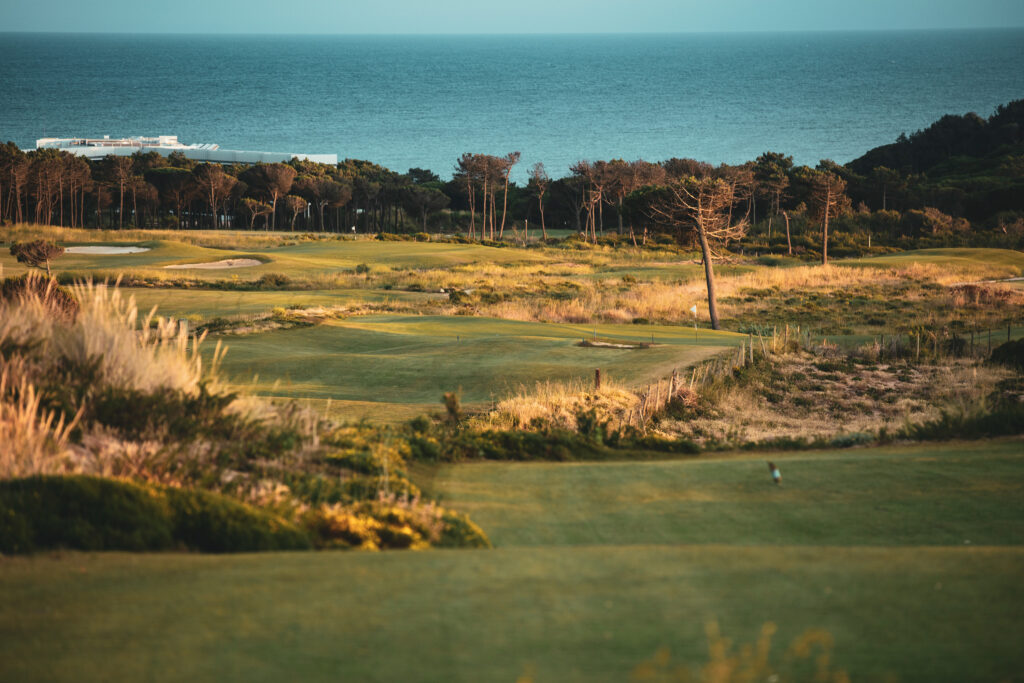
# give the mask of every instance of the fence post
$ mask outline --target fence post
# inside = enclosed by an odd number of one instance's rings
[[[601,386],[601,372],[598,367],[595,371],[595,390],[600,390]]]

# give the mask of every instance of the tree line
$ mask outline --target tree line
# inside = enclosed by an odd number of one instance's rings
[[[175,152],[166,158],[154,152],[91,161],[52,149],[23,151],[11,142],[0,146],[0,221],[83,227],[231,228],[350,232],[464,231],[472,238],[495,240],[532,225],[545,239],[549,228],[570,229],[593,241],[609,231],[641,242],[654,233],[668,233],[697,242],[691,233],[681,229],[659,203],[691,179],[713,178],[732,193],[726,215],[776,239],[784,233],[792,252],[791,226],[813,230],[825,261],[833,221],[854,222],[881,240],[1018,225],[1024,216],[1024,99],[1001,106],[988,120],[973,114],[944,117],[930,127],[873,150],[844,166],[827,159],[813,166],[798,166],[784,153],[768,152],[744,164],[714,166],[694,159],[676,158],[655,162],[640,160],[581,160],[571,165],[566,176],[552,179],[541,162],[529,168],[524,186],[511,179],[521,156],[518,151],[502,155],[465,153],[456,160],[449,181],[429,170],[415,168],[401,174],[368,161],[347,159],[334,166],[303,161],[249,166],[196,163]]]

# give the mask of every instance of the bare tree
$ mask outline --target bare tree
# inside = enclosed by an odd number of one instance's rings
[[[294,195],[288,195],[283,198],[285,208],[290,213],[290,230],[295,231],[295,222],[298,215],[306,210],[308,203],[304,198]]]
[[[845,196],[846,182],[842,178],[828,171],[813,171],[811,186],[811,207],[813,211],[813,215],[821,220],[822,265],[827,265],[828,259],[829,219],[841,214],[849,206],[849,199]]]
[[[119,188],[119,210],[118,227],[120,230],[123,226],[124,201],[125,192],[133,173],[133,160],[131,157],[110,155],[106,157],[107,168],[109,176],[114,184]]]
[[[530,184],[538,200],[538,206],[540,214],[543,239],[546,241],[547,237],[544,212],[543,199],[551,181],[542,162],[538,162],[530,169]]]
[[[721,330],[718,316],[711,242],[722,243],[741,237],[747,228],[747,218],[734,222],[731,218],[732,207],[735,201],[735,186],[727,180],[709,176],[698,178],[690,176],[671,183],[660,191],[650,205],[654,217],[667,223],[695,231],[702,252],[708,296],[709,314],[713,330]]]
[[[503,235],[506,218],[509,179],[512,168],[518,163],[521,155],[519,151],[515,151],[510,153],[504,157],[496,160],[496,167],[503,177],[504,182],[503,193],[503,203],[502,216],[499,234],[499,240]]]
[[[236,178],[226,174],[221,166],[217,164],[204,163],[196,167],[194,171],[194,177],[200,192],[210,207],[212,218],[212,226],[215,230],[218,226],[218,209],[221,203],[226,199],[237,182]]]
[[[245,196],[241,201],[241,213],[249,219],[249,229],[253,230],[257,218],[261,216],[270,216],[273,211],[272,205]]]
[[[482,184],[485,172],[483,156],[471,153],[463,153],[456,164],[455,177],[461,181],[465,188],[471,216],[471,221],[469,233],[470,238],[474,238],[476,227],[476,209],[477,187]]]

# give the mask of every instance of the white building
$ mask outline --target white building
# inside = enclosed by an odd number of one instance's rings
[[[129,156],[137,152],[156,152],[164,156],[177,152],[192,160],[224,164],[239,163],[248,164],[286,162],[296,157],[303,160],[333,165],[338,163],[337,154],[309,154],[230,150],[220,149],[218,144],[182,144],[176,136],[136,137],[111,139],[108,135],[101,138],[44,138],[36,140],[37,149],[53,148],[96,161],[108,155]]]

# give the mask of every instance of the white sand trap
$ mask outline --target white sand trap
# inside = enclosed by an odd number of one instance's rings
[[[151,250],[145,247],[131,246],[72,246],[64,249],[66,253],[74,254],[97,255],[112,255],[141,253]]]
[[[224,269],[248,267],[262,265],[262,262],[256,259],[242,258],[235,258],[233,259],[226,259],[214,262],[187,264],[178,264],[165,266],[166,269]]]

